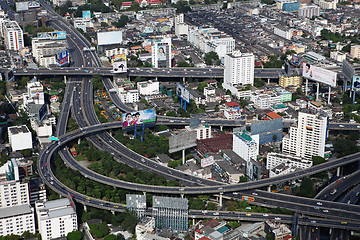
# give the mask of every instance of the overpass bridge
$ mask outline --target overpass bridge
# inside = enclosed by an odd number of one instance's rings
[[[140,77],[157,78],[170,78],[168,77],[177,78],[197,78],[201,79],[206,78],[224,78],[224,69],[222,68],[149,68],[129,68],[127,73],[120,73],[119,76],[123,75],[130,78]],[[12,70],[15,76],[91,76],[98,74],[105,77],[109,77],[114,75],[112,68],[104,67],[56,67],[54,68],[34,68],[22,69],[16,68]],[[271,69],[263,68],[265,69],[256,68],[254,73],[255,77],[269,79],[279,78],[280,74],[284,73],[284,69]],[[12,69],[1,69],[2,72],[8,72]]]

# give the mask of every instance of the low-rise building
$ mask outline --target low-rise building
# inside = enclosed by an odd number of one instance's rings
[[[135,228],[136,238],[139,240],[143,240],[148,239],[144,236],[146,236],[146,234],[153,232],[153,231],[155,228],[155,218],[153,217],[145,217],[137,224]]]
[[[9,142],[13,151],[23,150],[26,149],[32,149],[33,145],[32,140],[32,135],[31,133],[26,125],[21,125],[23,126],[16,126],[10,127],[8,128],[8,132]]]
[[[198,140],[207,139],[212,137],[211,126],[207,124],[203,125],[200,125],[194,128],[189,127],[191,126],[187,126],[184,128],[188,131],[196,131],[196,139]]]
[[[33,208],[31,208],[29,204],[24,204],[22,205],[18,205],[4,208],[0,208],[0,236],[13,235],[22,235],[26,231],[33,234],[35,233],[35,226],[34,213]]]
[[[138,82],[137,84],[137,88],[141,96],[142,95],[152,95],[159,94],[159,83],[158,81],[148,80],[149,81],[142,82]]]
[[[360,45],[353,45],[355,46],[351,46],[350,51],[350,57],[352,58],[356,58],[360,59]]]
[[[120,100],[124,103],[134,103],[139,102],[139,91],[136,89],[121,89],[123,90],[119,90],[118,93]]]
[[[282,75],[279,79],[279,85],[284,88],[291,86],[295,86],[297,87],[301,85],[302,83],[302,76],[288,76]]]
[[[291,163],[282,163],[278,165],[271,169],[269,169],[269,177],[275,177],[284,175],[297,171],[299,168],[295,166]]]
[[[224,104],[225,107],[223,111],[224,116],[228,119],[240,119],[242,114],[240,113],[242,112],[241,108],[240,108],[238,103],[234,102],[229,102]]]
[[[271,169],[281,164],[282,163],[290,163],[294,166],[299,168],[304,169],[310,168],[313,164],[314,163],[310,160],[307,160],[297,156],[286,154],[276,153],[270,152],[272,153],[268,153],[267,158],[266,168],[269,169]]]
[[[250,100],[253,102],[255,107],[261,109],[269,109],[271,105],[276,105],[281,103],[281,96],[276,94],[259,94],[253,93],[251,96]]]
[[[37,201],[35,204],[39,232],[43,240],[48,240],[61,237],[66,237],[68,233],[74,231],[78,229],[77,222],[77,217],[74,204],[72,200],[67,198],[60,199],[51,201]]]

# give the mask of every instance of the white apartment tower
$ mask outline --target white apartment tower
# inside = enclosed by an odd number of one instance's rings
[[[16,21],[4,21],[2,25],[2,32],[5,43],[6,48],[9,50],[18,51],[22,48],[24,47],[24,43],[23,32],[22,30]]]
[[[48,240],[62,237],[66,237],[68,233],[74,231],[78,229],[77,222],[77,216],[75,210],[75,206],[71,199],[66,198],[50,201],[37,201],[35,204],[38,223],[39,233],[41,234],[42,240]]]
[[[286,154],[290,154],[298,156],[308,160],[312,160],[312,156],[319,156],[324,157],[325,145],[327,134],[327,125],[328,117],[325,112],[319,112],[309,109],[302,109],[299,113],[297,125],[290,127],[289,133],[283,139],[283,147],[282,151]]]
[[[225,69],[224,78],[224,83],[229,86],[238,85],[244,85],[249,84],[253,85],[254,81],[254,55],[251,53],[241,53],[240,51],[236,51],[231,54],[225,55],[224,62]]]
[[[250,133],[244,130],[239,132],[235,131],[233,134],[233,151],[237,154],[247,162],[249,163],[251,158],[252,159],[256,161],[256,160],[259,153],[259,136],[258,134],[254,135],[250,135]]]
[[[0,182],[0,208],[4,208],[11,207],[17,205],[29,205],[29,195],[28,184],[26,183],[21,183],[14,180],[15,181],[12,181]]]

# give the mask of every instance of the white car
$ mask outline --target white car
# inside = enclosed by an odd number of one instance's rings
[[[218,212],[214,212],[214,213],[212,214],[216,216],[220,214]]]
[[[281,218],[277,217],[276,216],[275,220],[281,220]]]
[[[328,213],[330,212],[326,209],[324,209],[323,211],[324,213]]]
[[[268,217],[270,215],[266,214],[263,214],[264,217]]]
[[[339,125],[339,127],[343,128],[345,126],[343,125]]]
[[[324,205],[320,202],[317,202],[317,205],[321,205],[319,206]]]

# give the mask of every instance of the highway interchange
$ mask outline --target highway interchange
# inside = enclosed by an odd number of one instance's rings
[[[189,176],[170,168],[164,167],[129,150],[110,136],[106,130],[120,127],[118,123],[99,124],[93,108],[92,92],[92,85],[89,80],[78,77],[68,83],[62,106],[62,110],[57,129],[60,142],[54,142],[45,150],[41,153],[38,163],[39,174],[47,185],[57,192],[64,196],[72,195],[75,200],[87,205],[105,209],[119,211],[123,209],[120,205],[88,197],[68,188],[56,179],[51,170],[51,156],[58,151],[66,163],[73,168],[79,170],[86,177],[93,180],[119,187],[142,192],[181,194],[224,193],[224,197],[238,198],[236,192],[245,190],[254,189],[299,178],[349,163],[360,160],[360,154],[356,154],[319,165],[307,170],[269,180],[265,179],[254,182],[232,185],[225,185],[220,183],[215,187],[213,181]],[[181,184],[185,186],[178,188],[142,185],[106,178],[77,165],[70,153],[64,148],[67,142],[85,135],[95,146],[111,153],[119,160],[131,166],[146,170],[150,170],[166,176],[166,177],[181,180]],[[257,190],[253,190],[257,194],[256,199],[261,204],[269,206],[278,200],[278,204],[289,203],[289,209],[321,217],[335,218],[334,220],[326,219],[300,218],[299,224],[307,225],[333,227],[348,229],[360,229],[360,219],[358,206],[319,200],[302,198]],[[66,24],[65,20],[55,16],[53,23],[59,29],[65,30],[77,47],[78,51],[73,58],[77,60],[76,67],[100,67],[100,63],[94,53],[87,53],[90,61],[86,62],[80,46],[89,46],[84,37]],[[274,219],[277,215],[267,215],[252,213],[249,217],[245,213],[221,212],[216,217],[232,219],[249,220],[255,220]],[[66,125],[71,110],[73,116],[79,125],[80,130],[66,134]],[[170,119],[163,119],[159,117],[160,123],[188,124],[189,119]],[[212,212],[204,215],[199,211],[190,211],[189,215],[198,218],[215,217]],[[321,208],[332,209],[328,214],[322,211],[314,214],[314,206],[319,201],[323,204]],[[292,222],[292,216],[280,216],[282,222]],[[352,219],[344,225],[339,219]],[[52,10],[44,5],[51,14]],[[219,126],[228,124],[221,122]],[[199,184],[203,186],[199,192]],[[270,204],[269,199],[274,200]],[[253,191],[247,193],[252,194]]]

